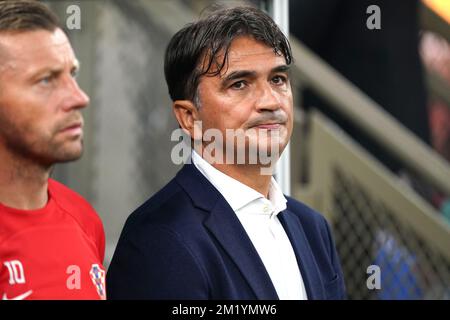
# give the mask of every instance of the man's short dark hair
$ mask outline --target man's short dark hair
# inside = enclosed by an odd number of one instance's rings
[[[57,16],[45,5],[39,1],[27,0],[0,0],[0,33],[5,32],[16,32],[37,30],[41,29],[51,31],[53,31],[60,26]]]
[[[240,36],[249,36],[264,43],[273,49],[275,53],[284,56],[288,65],[292,60],[291,49],[288,40],[269,15],[258,9],[251,7],[235,7],[216,10],[196,22],[187,25],[173,36],[166,50],[164,70],[171,100],[196,100],[197,90],[200,77],[204,75],[213,76],[218,75],[226,65],[230,46],[233,40]],[[218,58],[223,52],[223,58]]]

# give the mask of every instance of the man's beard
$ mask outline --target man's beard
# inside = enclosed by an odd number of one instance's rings
[[[7,149],[13,154],[23,159],[34,162],[45,167],[51,167],[53,164],[73,161],[78,159],[82,156],[83,150],[83,137],[76,137],[76,141],[70,141],[67,139],[57,141],[59,126],[50,132],[50,134],[42,134],[32,139],[33,140],[27,139],[28,134],[26,133],[24,128],[18,128],[10,125],[6,130],[1,130],[2,138]],[[80,143],[79,147],[70,144]]]

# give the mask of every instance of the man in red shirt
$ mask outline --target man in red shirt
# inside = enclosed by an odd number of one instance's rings
[[[93,208],[79,195],[49,177],[54,164],[79,159],[83,149],[83,119],[80,111],[88,105],[90,99],[78,86],[75,78],[79,65],[68,39],[59,26],[56,17],[46,6],[36,1],[26,0],[0,0],[0,298],[4,300],[41,299],[105,299],[105,272],[102,265],[105,241],[102,223]]]

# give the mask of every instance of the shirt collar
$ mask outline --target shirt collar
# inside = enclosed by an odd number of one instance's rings
[[[274,214],[276,215],[287,208],[287,200],[284,195],[279,185],[276,180],[272,177],[271,180],[269,191],[269,199],[271,202],[274,209]]]
[[[192,151],[192,162],[196,167],[205,177],[222,195],[235,212],[257,200],[266,198],[260,193],[237,180],[223,173],[215,168],[194,151]],[[269,189],[269,200],[273,207],[275,215],[286,209],[286,200],[276,180],[272,177]]]

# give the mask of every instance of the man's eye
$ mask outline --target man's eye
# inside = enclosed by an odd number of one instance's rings
[[[52,76],[48,76],[41,78],[39,81],[40,84],[48,85],[49,84],[52,82],[53,78]]]
[[[245,81],[241,80],[242,81],[238,81],[232,84],[231,87],[231,88],[236,89],[238,89],[239,90],[244,88],[246,84]]]
[[[272,82],[277,85],[283,84],[287,81],[286,77],[282,76],[276,76],[272,78]]]

